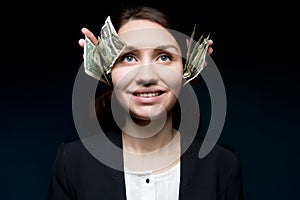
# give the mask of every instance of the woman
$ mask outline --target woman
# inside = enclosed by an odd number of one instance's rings
[[[105,127],[105,134],[115,145],[121,148],[122,152],[119,156],[115,154],[111,155],[121,164],[122,168],[115,168],[99,161],[87,150],[84,142],[80,140],[62,143],[58,151],[47,196],[47,200],[100,199],[164,199],[206,199],[228,199],[232,200],[243,199],[243,194],[240,163],[238,156],[231,150],[217,144],[205,158],[199,159],[198,154],[202,141],[198,138],[194,138],[188,146],[181,145],[189,133],[179,131],[177,118],[180,111],[178,104],[178,97],[182,94],[184,62],[182,56],[184,51],[182,47],[171,33],[165,15],[156,9],[145,7],[126,10],[122,15],[116,27],[119,38],[126,43],[125,49],[114,63],[110,75],[108,92],[99,98],[100,103],[96,105],[100,125]],[[112,109],[109,120],[104,121],[103,116],[104,109],[111,106],[122,119],[118,123]],[[97,40],[89,30],[83,28],[82,32],[96,45]],[[79,43],[82,47],[85,43],[80,39]],[[108,122],[112,122],[110,126],[105,126]],[[101,143],[99,148],[107,144]],[[208,53],[213,52],[210,47]]]

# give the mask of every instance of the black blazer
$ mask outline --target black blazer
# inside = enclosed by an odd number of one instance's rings
[[[80,139],[66,142],[60,145],[54,165],[47,195],[46,196],[47,200],[125,200],[126,196],[124,172],[111,168],[97,160],[85,147]],[[243,200],[244,198],[242,183],[241,166],[238,155],[232,150],[218,144],[214,146],[210,153],[205,157],[201,159],[198,157],[199,149],[203,141],[196,137],[188,148],[181,157],[181,172],[179,200],[192,200],[196,199],[203,200]],[[117,145],[121,145],[121,133],[117,131],[116,137],[112,139]],[[120,156],[121,161],[122,163],[122,156]]]

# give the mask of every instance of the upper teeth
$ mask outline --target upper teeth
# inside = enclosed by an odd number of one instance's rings
[[[157,96],[160,94],[158,92],[155,92],[151,93],[138,93],[137,96],[140,97],[152,97]]]

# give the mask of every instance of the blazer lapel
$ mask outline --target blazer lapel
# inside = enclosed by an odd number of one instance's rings
[[[186,150],[181,157],[180,181],[179,200],[190,200],[192,195],[190,191],[191,191],[191,184],[193,171],[195,167],[195,156],[197,153],[197,149],[192,141],[192,144]],[[184,139],[181,142],[181,146],[182,148],[185,141],[186,143],[186,138],[182,138]]]
[[[191,163],[192,163],[192,159],[190,155],[190,154],[185,153],[187,154],[183,154],[181,158],[180,178],[180,185],[179,198],[180,200],[187,199],[186,197],[187,197],[188,188],[190,187],[191,177],[191,172],[192,168]]]
[[[126,200],[126,193],[125,184],[124,171],[115,170],[115,168],[112,173],[112,179],[115,185],[115,187],[112,187],[113,191],[111,191],[113,194],[113,198],[111,199]],[[111,130],[110,137],[109,137],[114,144],[121,149],[122,149],[123,145],[122,144],[122,134],[121,130],[117,129],[112,131]],[[123,163],[124,165],[123,154],[121,150],[119,155],[117,155],[120,162],[123,167]]]

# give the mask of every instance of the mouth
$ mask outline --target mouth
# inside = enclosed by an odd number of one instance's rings
[[[134,92],[133,95],[137,97],[148,98],[157,97],[164,93],[165,92],[159,91],[157,92]]]

